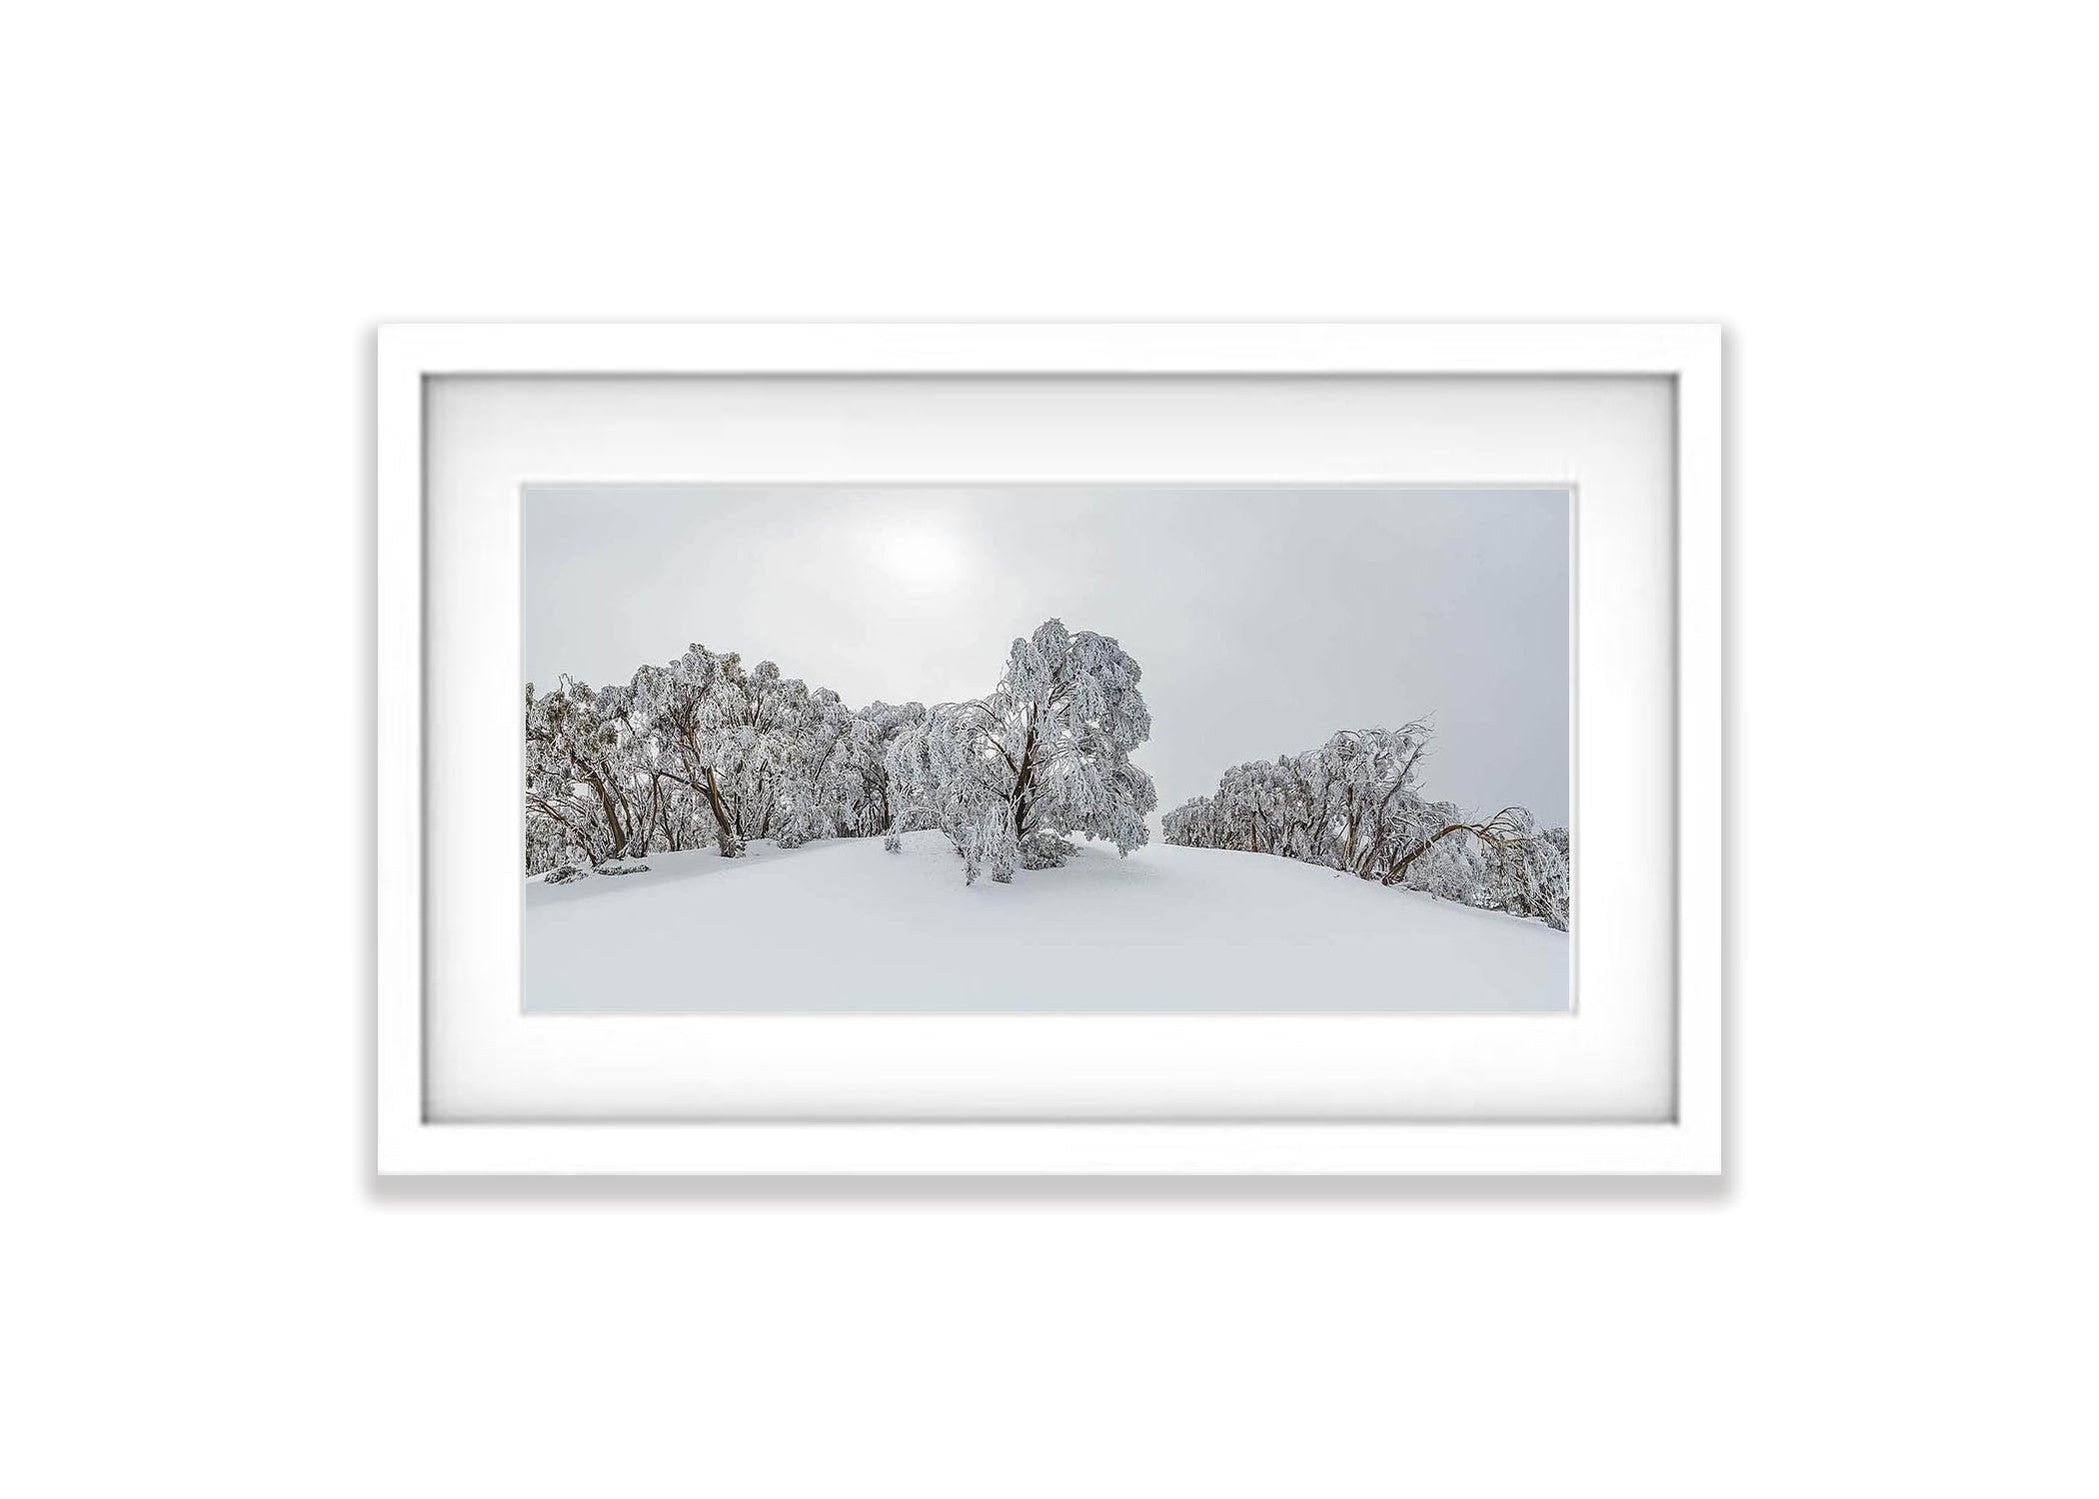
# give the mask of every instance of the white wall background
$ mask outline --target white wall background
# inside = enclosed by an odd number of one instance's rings
[[[1057,6],[231,6],[32,7],[9,26],[0,109],[7,149],[4,312],[7,907],[0,1488],[18,1494],[1206,1495],[2089,1493],[2093,996],[2087,715],[2095,491],[2091,49],[2072,8],[2013,2],[1986,14],[1887,6]],[[375,1187],[367,1174],[369,329],[379,319],[702,318],[1718,318],[1733,329],[1735,1164],[1726,1185]],[[216,808],[237,775],[269,816],[228,821]]]

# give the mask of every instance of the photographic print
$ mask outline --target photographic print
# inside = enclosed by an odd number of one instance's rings
[[[1567,1012],[1572,1009],[1571,622],[1575,495],[1567,488],[1299,486],[558,484],[524,488],[524,1010],[536,1014]]]

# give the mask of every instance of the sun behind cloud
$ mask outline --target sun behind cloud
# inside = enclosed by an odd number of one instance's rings
[[[932,520],[906,520],[883,525],[874,539],[875,556],[898,583],[911,588],[928,591],[949,588],[964,577],[968,560],[967,549],[960,535],[952,528]]]

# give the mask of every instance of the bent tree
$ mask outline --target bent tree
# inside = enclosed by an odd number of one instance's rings
[[[1505,852],[1520,847],[1529,840],[1531,833],[1529,813],[1515,807],[1505,807],[1484,821],[1445,821],[1433,831],[1422,834],[1414,846],[1392,863],[1380,877],[1381,883],[1388,886],[1401,882],[1415,863],[1445,838],[1460,834],[1469,835],[1497,852]]]
[[[1568,834],[1562,827],[1539,832],[1529,811],[1510,805],[1485,818],[1467,815],[1452,803],[1425,799],[1418,782],[1433,732],[1418,720],[1396,729],[1343,730],[1316,750],[1227,769],[1213,795],[1194,798],[1169,812],[1163,820],[1168,844],[1268,853],[1332,868],[1387,887],[1399,885],[1475,905],[1533,916],[1564,929],[1568,922],[1571,894]]]

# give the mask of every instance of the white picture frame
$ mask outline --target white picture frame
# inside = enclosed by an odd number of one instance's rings
[[[380,329],[377,361],[378,527],[376,1167],[381,1174],[1067,1175],[1718,1174],[1722,1169],[1722,423],[1720,330],[1708,325],[412,325]],[[1674,778],[1674,979],[1669,1038],[1674,1098],[1664,1117],[1616,1119],[1144,1118],[1090,1116],[1009,1118],[642,1118],[452,1119],[431,1114],[425,955],[425,741],[427,400],[429,381],[456,376],[585,377],[1253,377],[1657,377],[1673,387],[1674,679],[1651,684],[1674,697]]]

